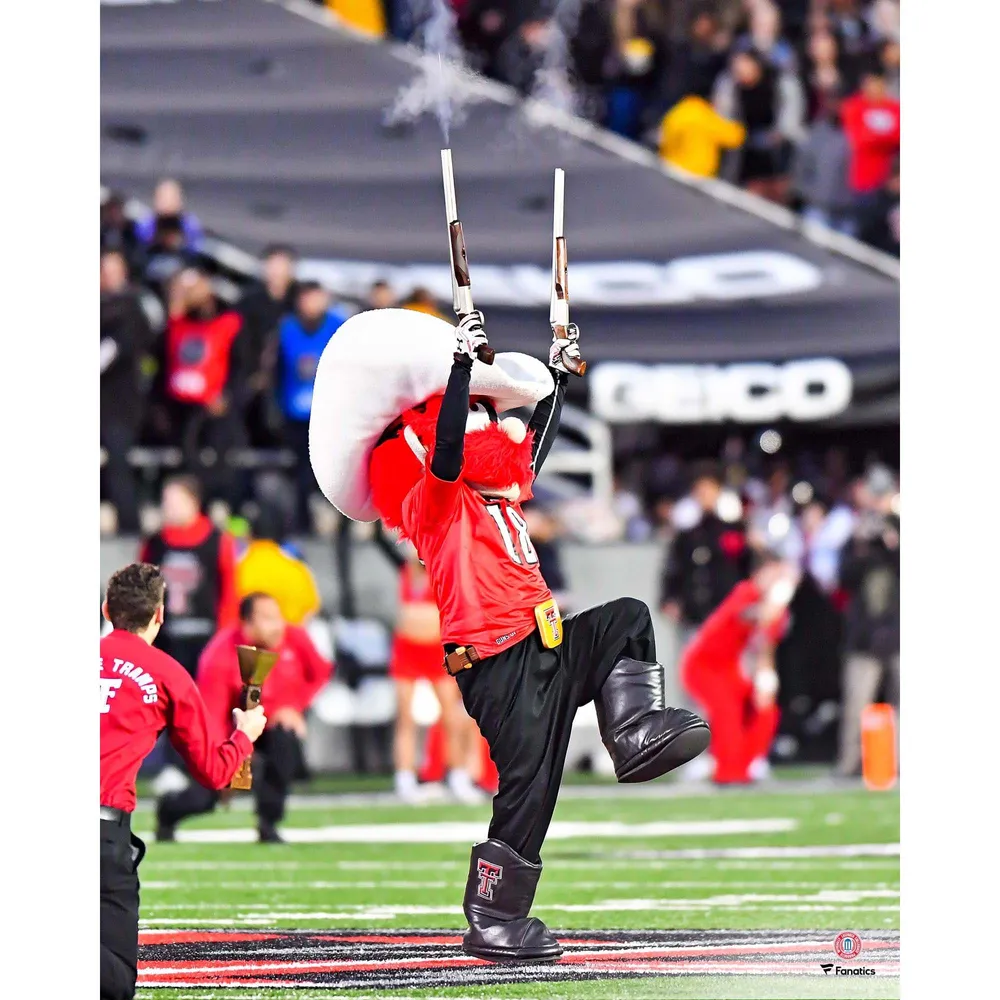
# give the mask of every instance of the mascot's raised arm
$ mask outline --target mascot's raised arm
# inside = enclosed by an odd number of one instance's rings
[[[556,435],[570,365],[580,358],[575,326],[552,343],[548,365],[521,353],[497,353],[491,366],[474,359],[487,338],[482,313],[469,313],[456,327],[424,313],[386,309],[360,313],[348,320],[326,347],[317,369],[310,429],[310,457],[320,488],[341,513],[356,520],[380,519],[410,539],[425,564],[440,613],[445,656],[442,669],[456,677],[464,703],[488,743],[500,778],[487,840],[474,846],[463,908],[470,925],[462,944],[467,953],[498,961],[538,961],[558,958],[562,949],[547,927],[529,913],[541,871],[540,851],[555,806],[574,717],[579,706],[594,700],[602,738],[621,782],[650,780],[692,759],[708,746],[708,726],[693,713],[665,706],[662,667],[656,662],[654,633],[648,609],[641,601],[625,597],[563,619],[541,574],[521,508]],[[527,425],[508,411],[529,409],[533,412]]]

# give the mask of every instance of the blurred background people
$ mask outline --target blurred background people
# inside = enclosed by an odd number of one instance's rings
[[[193,213],[186,211],[183,189],[175,179],[163,179],[155,186],[152,202],[152,212],[138,219],[136,223],[136,232],[140,240],[148,246],[154,243],[158,229],[178,227],[182,237],[181,245],[187,250],[196,251],[200,249],[204,234],[200,222]]]
[[[101,355],[100,424],[101,447],[108,453],[102,473],[102,498],[110,501],[116,510],[118,531],[127,534],[137,534],[139,526],[135,475],[128,461],[128,450],[135,444],[144,416],[145,404],[142,361],[152,342],[152,330],[137,294],[130,286],[128,263],[121,249],[107,249],[101,253],[100,289],[100,351]]]
[[[743,523],[722,521],[717,509],[722,492],[721,471],[714,462],[701,462],[692,472],[691,495],[694,523],[678,531],[668,549],[661,584],[661,611],[681,626],[683,643],[699,627],[748,572],[750,556]]]
[[[892,483],[887,470],[874,470],[861,492],[863,506],[853,534],[841,553],[840,586],[847,600],[846,611],[843,676],[843,703],[838,772],[846,776],[861,773],[861,714],[866,705],[881,700],[899,707],[900,659],[900,591],[899,518],[891,511]]]
[[[243,325],[239,314],[216,295],[209,274],[199,268],[185,268],[170,282],[167,328],[163,346],[163,382],[171,438],[180,442],[186,466],[199,472],[208,500],[224,500],[233,511],[243,498],[246,488],[230,454],[248,443],[244,416],[247,383],[246,365],[239,336]]]
[[[265,503],[252,523],[251,537],[239,557],[236,568],[236,586],[238,598],[242,600],[254,593],[266,592],[274,599],[284,620],[290,625],[303,626],[321,609],[321,600],[313,573],[298,553],[287,544],[288,534],[282,510]]]
[[[397,708],[394,744],[395,792],[403,803],[425,802],[426,794],[417,781],[417,724],[414,717],[413,702],[416,683],[421,680],[430,683],[440,707],[440,721],[445,742],[447,765],[446,788],[457,801],[470,804],[483,801],[484,797],[470,778],[470,764],[478,772],[475,756],[479,749],[479,731],[465,711],[457,683],[444,669],[444,650],[441,642],[439,613],[432,594],[428,575],[412,546],[407,546],[408,551],[400,569],[399,613],[393,637],[390,672],[396,686]]]
[[[165,619],[156,644],[184,666],[191,675],[195,677],[199,656],[214,632],[235,623],[237,615],[235,542],[231,536],[214,525],[202,511],[200,484],[192,475],[171,476],[164,482],[160,508],[162,528],[141,544],[139,561],[157,565],[166,583],[166,604]]]
[[[750,578],[738,584],[700,627],[682,654],[680,673],[685,688],[703,710],[711,729],[711,741],[708,752],[714,760],[713,781],[717,784],[745,783],[767,775],[767,755],[779,724],[777,701],[779,682],[774,653],[787,625],[787,610],[798,582],[797,569],[765,552]]]
[[[238,703],[242,685],[236,649],[237,645],[249,645],[279,653],[277,659],[263,686],[261,702],[267,715],[267,727],[257,742],[252,767],[258,838],[261,843],[281,843],[277,825],[282,820],[291,783],[306,773],[303,745],[307,731],[305,714],[317,692],[328,682],[333,666],[319,654],[305,630],[285,623],[276,600],[264,593],[252,593],[243,598],[238,608],[238,623],[220,630],[206,647],[199,660],[196,680],[215,730],[224,732]],[[187,817],[212,811],[220,800],[220,793],[192,782],[184,790],[164,794],[157,803],[157,841],[175,840],[175,827]]]
[[[315,478],[309,461],[308,426],[316,369],[323,350],[347,317],[343,312],[332,306],[330,294],[316,281],[305,281],[298,286],[294,312],[285,316],[280,323],[278,337],[276,382],[280,407],[284,422],[284,441],[296,457],[296,529],[305,532],[312,527],[308,500],[316,490]]]

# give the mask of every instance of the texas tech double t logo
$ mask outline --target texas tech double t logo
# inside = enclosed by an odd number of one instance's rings
[[[477,872],[479,878],[478,895],[492,902],[495,884],[502,878],[503,867],[478,859]]]

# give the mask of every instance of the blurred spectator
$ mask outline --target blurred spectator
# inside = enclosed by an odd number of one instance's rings
[[[315,579],[307,564],[285,544],[287,532],[282,513],[272,505],[263,505],[252,526],[252,538],[237,562],[237,594],[240,600],[256,592],[266,592],[275,600],[285,621],[292,625],[303,625],[320,610],[321,602]]]
[[[415,288],[402,304],[403,308],[428,314],[441,318],[445,318],[435,298],[429,290],[421,286]]]
[[[285,444],[295,452],[297,463],[296,474],[297,482],[296,529],[303,531],[310,530],[309,498],[316,488],[315,480],[309,460],[308,431],[316,369],[323,349],[347,317],[344,313],[331,307],[331,296],[318,282],[309,281],[299,284],[295,311],[280,322],[277,360],[278,370],[277,381],[279,405],[284,418]]]
[[[716,80],[726,67],[729,38],[722,32],[714,9],[706,4],[694,8],[686,38],[671,45],[666,70],[662,77],[661,90],[657,97],[658,103],[657,109],[667,113],[680,101],[688,97],[709,98]]]
[[[900,252],[900,180],[899,163],[896,159],[889,176],[869,205],[863,210],[860,221],[859,235],[862,240],[883,251],[899,258]]]
[[[530,537],[538,558],[539,571],[560,607],[561,612],[565,615],[571,609],[571,599],[567,581],[562,565],[559,540],[561,529],[560,523],[550,511],[536,503],[532,502],[525,505],[523,509]]]
[[[831,509],[828,503],[820,498],[813,498],[801,511],[798,528],[802,542],[802,552],[801,565],[825,593],[831,593],[837,586],[841,550],[851,534],[855,518],[850,510],[842,506]]]
[[[828,30],[823,28],[811,34],[807,48],[804,78],[808,91],[808,111],[810,119],[814,119],[826,109],[828,100],[839,96],[843,93],[842,77],[839,67],[836,37]]]
[[[216,296],[208,275],[197,268],[186,268],[170,284],[167,326],[164,349],[164,384],[169,410],[172,440],[181,445],[188,467],[201,469],[209,499],[223,499],[234,510],[243,497],[239,474],[227,457],[230,452],[247,444],[244,414],[247,383],[245,375],[246,365],[239,336],[242,322],[238,313],[224,305]]]
[[[845,100],[842,109],[844,126],[851,148],[849,181],[858,214],[862,215],[875,204],[879,192],[891,173],[900,145],[900,102],[887,93],[884,71],[880,66],[872,66],[864,73],[860,91]]]
[[[145,248],[136,230],[136,224],[126,216],[123,197],[116,193],[111,193],[101,203],[100,223],[101,231],[101,251],[119,251],[128,265],[130,274],[142,274],[146,259]]]
[[[398,306],[398,297],[389,282],[383,278],[374,282],[369,290],[367,304],[368,309],[392,308]]]
[[[777,6],[770,0],[755,0],[749,14],[749,31],[735,40],[734,52],[756,52],[770,67],[779,72],[796,70],[796,59],[794,49],[781,34],[781,14]]]
[[[152,340],[152,331],[137,294],[130,288],[128,266],[122,252],[116,249],[102,251],[100,281],[100,341],[101,361],[100,428],[101,444],[108,456],[103,473],[102,498],[107,498],[116,507],[119,532],[134,535],[139,527],[135,480],[134,474],[128,463],[128,452],[134,443],[144,415],[145,403],[141,386],[141,361]]]
[[[805,140],[797,149],[793,167],[793,181],[796,192],[803,202],[803,217],[808,221],[822,225],[848,235],[855,235],[857,228],[852,195],[848,183],[850,148],[841,120],[841,100],[832,94],[818,120],[810,127]]]
[[[195,477],[182,475],[169,477],[163,485],[161,500],[162,528],[140,546],[139,561],[158,564],[166,584],[166,618],[157,640],[158,646],[181,663],[191,675],[195,676],[198,658],[214,631],[234,623],[238,616],[235,583],[235,543],[231,536],[217,528],[201,510],[201,488]]]
[[[788,173],[792,145],[803,137],[803,94],[798,80],[791,72],[774,70],[755,50],[734,54],[729,70],[717,80],[713,102],[717,111],[725,118],[741,122],[746,127],[747,139],[742,149],[733,154],[736,162],[726,170],[738,183],[759,196],[781,203],[787,199]]]
[[[664,12],[659,0],[615,0],[613,7],[609,7],[613,42],[604,67],[604,75],[609,85],[608,94],[607,127],[612,131],[630,138],[638,136],[643,118],[643,109],[652,96],[657,80],[662,76],[667,54],[667,33]]]
[[[900,591],[899,522],[896,516],[873,504],[871,508],[862,512],[853,536],[844,548],[841,561],[840,584],[847,597],[845,657],[843,679],[843,710],[838,771],[846,776],[860,772],[860,725],[862,708],[876,700],[883,689],[885,699],[899,707]]]
[[[712,730],[709,751],[715,762],[713,781],[718,784],[746,783],[766,773],[767,756],[778,725],[778,677],[773,653],[787,626],[787,609],[799,582],[796,568],[766,554],[750,578],[737,584],[700,627],[684,651],[680,671],[684,686],[703,710]]]
[[[874,34],[882,39],[898,43],[900,38],[900,13],[899,0],[874,0],[868,11],[868,20]]]
[[[881,65],[884,72],[886,84],[886,94],[898,101],[900,97],[900,46],[898,41],[888,41],[882,45],[879,54]]]
[[[719,517],[717,510],[722,490],[721,474],[714,463],[700,463],[693,471],[691,494],[698,508],[698,523],[678,532],[668,550],[661,582],[661,607],[663,612],[681,625],[687,636],[710,615],[737,583],[748,574],[750,556],[742,523],[726,523]]]
[[[864,69],[869,63],[874,44],[874,39],[870,26],[863,13],[859,0],[829,0],[825,18],[827,28],[833,35],[837,44],[839,68],[843,84],[848,93],[858,88]]]
[[[180,184],[174,179],[164,179],[157,184],[153,196],[152,212],[136,222],[136,231],[139,239],[148,246],[155,242],[158,232],[177,227],[182,235],[181,244],[185,250],[196,251],[200,250],[203,237],[203,231],[197,218],[191,213],[184,211],[184,195]]]
[[[497,73],[501,80],[508,83],[524,95],[530,94],[537,75],[544,63],[546,47],[549,43],[552,26],[551,21],[541,16],[533,16],[519,25],[499,46],[495,59]]]
[[[294,309],[296,290],[295,271],[298,259],[294,249],[276,243],[263,251],[261,279],[246,290],[237,306],[244,325],[240,335],[242,352],[246,360],[247,419],[256,441],[270,441],[275,420],[271,412],[274,368],[276,363],[278,326],[281,318]]]
[[[199,255],[186,246],[182,225],[176,217],[156,219],[154,231],[148,246],[144,277],[145,283],[149,285],[165,303],[169,299],[171,282],[187,267],[198,266]]]
[[[275,826],[284,818],[286,799],[293,781],[306,775],[304,743],[307,733],[305,713],[319,690],[328,682],[333,666],[319,654],[306,630],[285,623],[276,602],[264,592],[249,595],[239,603],[238,622],[219,630],[205,649],[198,664],[197,679],[212,725],[220,732],[225,732],[242,687],[236,646],[250,645],[279,654],[267,680],[267,726],[258,743],[259,753],[254,757],[253,790],[258,826],[258,838],[261,843],[283,842]],[[157,841],[174,841],[176,825],[187,817],[212,811],[220,800],[221,794],[192,781],[185,790],[164,795],[157,804]]]
[[[665,115],[661,126],[660,155],[664,161],[693,175],[704,177],[715,177],[719,170],[721,149],[740,149],[746,138],[746,129],[739,123],[722,118],[704,97],[692,94],[683,98]]]

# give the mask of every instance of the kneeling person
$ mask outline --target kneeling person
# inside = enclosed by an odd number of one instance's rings
[[[303,743],[306,733],[304,714],[315,695],[328,682],[333,666],[321,657],[305,629],[286,624],[274,598],[259,592],[247,595],[240,603],[240,624],[221,631],[214,636],[199,660],[197,682],[211,714],[220,724],[238,701],[242,684],[236,649],[237,645],[249,645],[278,652],[278,658],[262,689],[262,703],[268,712],[268,727],[258,742],[253,782],[260,842],[281,842],[276,826],[284,816],[285,804],[291,783],[304,769]],[[219,793],[193,783],[187,789],[161,797],[157,809],[157,840],[173,840],[176,824],[187,817],[212,811],[220,799]]]

